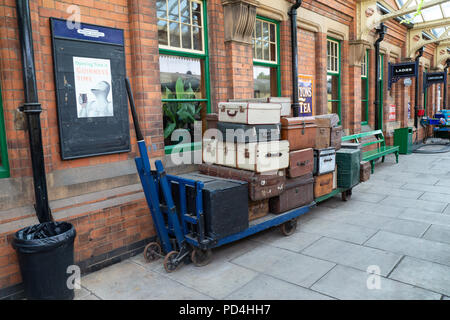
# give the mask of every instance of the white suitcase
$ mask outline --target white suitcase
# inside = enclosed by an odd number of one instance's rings
[[[217,162],[217,148],[218,140],[214,139],[203,139],[203,162],[210,164],[216,164]]]
[[[234,142],[225,142],[219,141],[217,144],[217,164],[225,166],[234,167],[236,167],[236,146]]]
[[[291,108],[292,104],[291,102],[291,98],[287,97],[269,97],[268,101],[271,103],[277,103],[281,105],[281,116],[290,116],[291,114]]]
[[[281,141],[262,142],[248,143],[249,144],[241,143],[237,143],[237,168],[253,171],[260,173],[277,171],[281,169],[286,169],[289,165],[289,143],[286,139]]]
[[[272,103],[261,103],[229,102],[219,103],[219,112],[218,121],[223,122],[227,122],[247,124],[276,124],[280,123],[281,113],[281,105]]]
[[[336,167],[336,152],[334,148],[324,148],[326,149],[314,150],[315,155],[315,169],[314,171],[316,175],[322,175],[327,173],[334,172]]]

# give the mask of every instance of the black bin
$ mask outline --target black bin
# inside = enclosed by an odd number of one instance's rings
[[[17,252],[26,298],[36,300],[70,300],[74,298],[74,292],[73,285],[68,286],[68,278],[74,274],[67,271],[68,267],[74,264],[74,240],[76,235],[76,231],[72,224],[65,222],[47,222],[19,230],[14,236],[13,245]]]

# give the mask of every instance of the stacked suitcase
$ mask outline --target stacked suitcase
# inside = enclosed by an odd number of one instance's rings
[[[336,160],[338,171],[337,184],[339,188],[349,189],[355,186],[360,182],[360,157],[361,150],[357,149],[341,148],[336,154]]]

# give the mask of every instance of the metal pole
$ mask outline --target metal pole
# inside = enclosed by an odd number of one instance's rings
[[[377,29],[376,27],[376,32],[380,37],[375,41],[374,45],[375,51],[375,97],[374,101],[375,109],[375,128],[376,130],[380,129],[380,122],[379,118],[380,108],[379,109],[380,101],[380,95],[381,95],[379,86],[380,70],[380,61],[379,57],[380,53],[380,43],[384,40],[384,36],[387,30],[387,28],[382,22]]]
[[[418,108],[419,82],[419,77],[420,75],[418,70],[415,71],[417,71],[417,75],[415,83],[415,100],[414,121],[414,125],[417,129],[418,125]],[[422,57],[424,49],[424,47],[422,47],[418,50],[418,54],[419,53],[415,59],[417,68],[419,67],[419,61],[420,57]]]
[[[28,0],[17,0],[16,3],[22,58],[25,101],[18,109],[26,114],[27,119],[33,176],[35,196],[35,210],[40,223],[52,221],[51,213],[48,201],[48,197],[43,149],[42,142],[42,136],[40,118],[40,114],[42,111],[41,105],[38,100],[38,94],[37,90],[32,33],[29,2]]]
[[[448,69],[450,66],[450,60],[449,58],[446,62],[446,65],[444,69],[445,75],[444,82],[443,99],[443,109],[446,109],[447,103],[447,79]]]
[[[295,4],[290,8],[289,15],[291,18],[291,37],[292,59],[292,69],[293,91],[293,104],[292,102],[293,116],[298,117],[300,113],[299,95],[298,92],[299,88],[298,83],[298,51],[297,28],[297,9],[301,6],[302,0],[297,0]]]

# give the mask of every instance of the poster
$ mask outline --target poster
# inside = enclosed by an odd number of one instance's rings
[[[396,106],[392,104],[389,107],[389,114],[388,121],[395,121],[396,119]]]
[[[299,94],[298,92],[300,108],[299,116],[312,116],[313,114],[313,76],[299,75],[298,79],[299,89]]]
[[[110,59],[100,59],[80,57],[73,56],[73,61],[75,85],[75,89],[77,100],[77,117],[80,118],[105,117],[110,117],[114,116],[113,107],[113,102],[111,86],[111,74]]]

